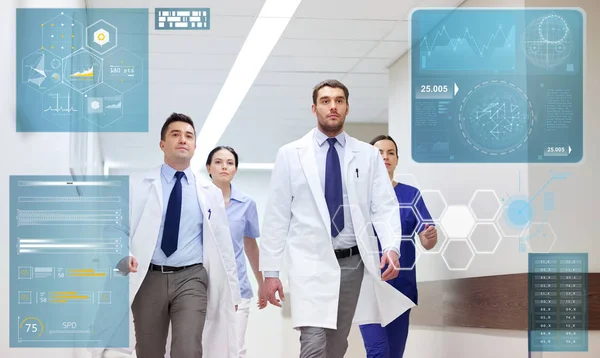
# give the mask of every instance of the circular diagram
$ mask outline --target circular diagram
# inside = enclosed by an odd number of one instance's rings
[[[530,203],[522,199],[513,201],[509,205],[507,211],[507,217],[509,221],[513,226],[518,227],[525,227],[531,220],[533,216],[533,212]]]
[[[563,63],[569,56],[573,48],[572,33],[566,21],[560,16],[553,14],[540,17],[528,24],[522,38],[522,43],[524,52],[529,61],[536,66],[547,70],[551,69]]]
[[[513,152],[523,146],[533,129],[534,117],[532,106],[526,94],[518,87],[506,81],[495,80],[493,81],[486,81],[474,87],[462,101],[459,111],[459,127],[464,138],[471,147],[480,152],[489,155],[505,155]]]
[[[40,337],[44,332],[44,325],[40,319],[36,317],[31,316],[23,319],[19,324],[19,340],[24,339],[35,339]],[[19,292],[19,302],[21,302],[22,296],[27,293]],[[32,292],[26,292],[30,294]]]

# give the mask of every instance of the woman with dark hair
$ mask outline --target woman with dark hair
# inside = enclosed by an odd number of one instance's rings
[[[259,227],[257,210],[255,201],[247,195],[237,189],[231,183],[237,171],[238,165],[238,155],[233,148],[226,146],[218,146],[209,153],[206,163],[207,170],[214,184],[221,189],[224,199],[238,270],[238,276],[242,300],[238,308],[236,317],[237,323],[237,331],[239,346],[239,358],[246,357],[245,336],[248,319],[250,303],[253,294],[247,273],[246,255],[258,284],[258,308],[263,309],[268,304],[263,292],[263,279],[262,274],[259,270],[259,249],[255,239],[259,236]]]
[[[427,208],[417,188],[394,181],[394,172],[398,163],[398,156],[397,145],[391,136],[381,135],[374,138],[370,143],[379,149],[398,200],[401,205],[400,210],[403,237],[408,239],[402,240],[400,248],[400,273],[398,277],[387,282],[417,304],[418,300],[415,265],[416,250],[414,233],[418,234],[422,246],[427,250],[432,249],[437,242],[437,232]],[[405,349],[408,333],[410,309],[384,328],[378,324],[361,325],[360,329],[368,358],[402,358]]]

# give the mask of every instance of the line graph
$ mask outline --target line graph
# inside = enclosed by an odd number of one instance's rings
[[[427,35],[423,38],[420,45],[422,50],[424,45],[429,57],[435,48],[439,37],[444,39],[441,39],[447,42],[455,52],[460,44],[461,45],[466,42],[470,46],[475,49],[482,58],[487,50],[496,48],[499,40],[501,40],[501,47],[506,46],[510,47],[510,42],[507,46],[506,44],[509,40],[503,29],[502,25],[499,25],[497,31],[488,35],[487,43],[480,46],[474,36],[469,32],[469,28],[466,27],[463,35],[457,38],[452,38],[446,29],[445,24],[441,30],[437,31],[431,45],[429,45]]]
[[[57,93],[53,93],[55,94],[49,94],[49,97],[53,98],[56,100],[56,104],[54,108],[50,105],[49,104],[48,108],[44,109],[44,112],[50,111],[55,112],[77,112],[78,110],[71,105],[71,98],[70,94],[65,95],[67,96],[62,96]],[[66,99],[66,107],[64,107],[60,104],[61,100],[63,100]]]
[[[413,53],[415,63],[419,63],[419,70],[424,71],[499,71],[514,71],[516,63],[516,27],[514,18],[503,13],[478,11],[469,11],[467,12],[454,12],[447,14],[425,12],[417,14],[417,20],[413,19],[413,47],[419,49]]]

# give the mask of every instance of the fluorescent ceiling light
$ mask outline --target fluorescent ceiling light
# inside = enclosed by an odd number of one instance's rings
[[[197,137],[198,148],[191,162],[192,169],[196,171],[203,167],[208,153],[216,146],[264,64],[296,10],[302,0],[266,0],[257,19],[244,43],[224,84],[204,124]]]

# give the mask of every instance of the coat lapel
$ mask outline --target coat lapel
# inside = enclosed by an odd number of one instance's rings
[[[158,167],[158,169],[148,172],[145,179],[150,181],[155,191],[155,195],[157,195],[161,211],[162,213],[163,207],[162,182],[161,177],[161,167]],[[150,198],[152,195],[151,193]]]
[[[211,209],[206,206],[206,199],[204,193],[208,185],[209,184],[202,181],[197,176],[195,177],[196,189],[197,196],[200,206],[201,210],[203,214],[204,220],[207,220],[209,215],[208,210]]]
[[[129,283],[130,285],[130,305],[141,285],[146,274],[151,261],[160,228],[162,211],[162,183],[160,177],[160,167],[159,167],[148,172],[144,177],[144,184],[152,186],[147,193],[140,218],[136,226],[130,230],[131,240],[130,252],[133,252],[139,263],[139,271],[135,274],[130,275]],[[137,198],[134,200],[144,200],[144,198]]]
[[[330,228],[330,218],[325,199],[323,190],[321,187],[320,181],[313,144],[314,138],[314,128],[298,142],[298,148],[301,165],[316,203],[322,219],[326,228]]]
[[[356,195],[356,171],[357,167],[351,165],[359,151],[354,145],[354,139],[345,132],[345,141],[344,160],[342,168],[342,173],[346,189],[349,208],[348,209],[354,228],[361,228],[363,225],[364,219],[362,219],[362,215]],[[361,234],[357,232],[356,235]]]
[[[345,178],[345,181],[348,193],[350,196],[350,187],[354,188],[353,187],[353,181],[349,180],[354,177],[357,173],[351,169],[350,165],[355,158],[357,153],[360,152],[354,146],[353,138],[346,133],[345,134],[346,142],[346,146],[344,156],[343,170],[342,174]]]

